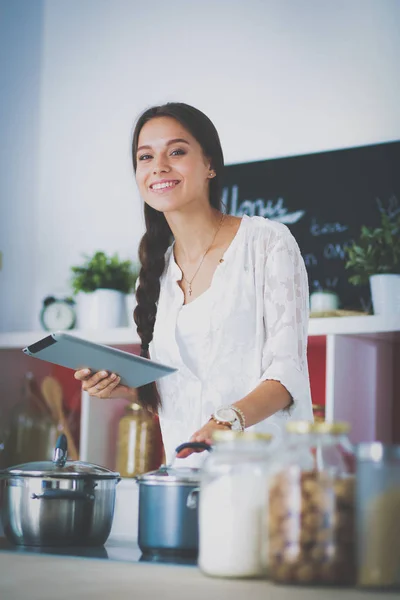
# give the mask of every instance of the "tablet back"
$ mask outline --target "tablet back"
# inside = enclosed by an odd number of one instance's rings
[[[24,353],[33,357],[74,370],[88,368],[95,372],[104,370],[118,374],[121,378],[120,384],[132,387],[138,387],[154,381],[176,371],[176,369],[111,347],[88,341],[65,332],[56,332],[23,349]]]

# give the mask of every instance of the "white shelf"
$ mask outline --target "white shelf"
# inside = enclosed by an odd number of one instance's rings
[[[340,335],[364,335],[370,337],[383,338],[386,334],[390,335],[395,333],[395,337],[400,339],[400,315],[390,315],[386,316],[378,315],[372,315],[370,316],[334,317],[324,318],[310,318],[309,323],[309,336],[321,336],[333,334]]]
[[[315,318],[311,318],[309,322],[309,336],[321,336],[333,334],[340,335],[364,335],[370,337],[382,338],[388,335],[393,339],[393,333],[395,338],[400,340],[400,315],[383,316],[376,315],[370,316]],[[106,330],[72,330],[68,333],[99,343],[118,346],[125,345],[140,344],[140,339],[134,327],[123,327]],[[37,341],[50,333],[42,331],[0,333],[0,350],[13,349],[20,349]]]
[[[113,345],[117,346],[124,345],[140,344],[140,339],[133,327],[123,327],[119,328],[104,330],[71,330],[67,332],[91,341],[101,343],[107,345]],[[40,330],[37,331],[0,333],[0,350],[15,349],[21,349],[29,345],[34,343],[50,334],[51,333]]]

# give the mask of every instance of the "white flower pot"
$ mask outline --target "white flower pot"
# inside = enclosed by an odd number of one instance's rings
[[[378,274],[370,276],[370,284],[373,309],[374,314],[395,314],[400,315],[400,274]]]
[[[99,289],[90,293],[81,292],[76,296],[77,327],[80,329],[106,329],[110,328],[123,327],[125,323],[125,294],[119,291],[107,289]]]
[[[310,312],[315,313],[329,311],[336,311],[339,307],[339,299],[337,294],[333,292],[327,291],[316,291],[311,294],[310,299]]]

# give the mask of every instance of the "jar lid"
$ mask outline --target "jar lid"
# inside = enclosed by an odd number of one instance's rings
[[[350,430],[350,424],[345,422],[328,422],[324,421],[320,422],[300,421],[290,421],[286,423],[286,431],[289,433],[305,434],[310,433],[333,434],[333,435],[344,434],[348,433]]]
[[[175,468],[163,465],[157,470],[146,473],[137,477],[137,481],[146,483],[147,484],[163,484],[167,485],[171,483],[189,484],[200,483],[201,469],[197,468],[191,468],[187,467]]]
[[[361,461],[367,461],[380,462],[384,460],[400,460],[400,445],[386,445],[380,442],[376,442],[368,443],[364,442],[357,445],[356,454],[357,459]]]
[[[241,443],[259,441],[269,442],[273,437],[271,434],[258,432],[248,431],[243,432],[239,431],[225,430],[215,430],[212,435],[213,441],[218,442],[229,442],[236,441]]]
[[[120,474],[98,465],[79,461],[67,461],[64,466],[60,466],[51,461],[39,461],[37,462],[32,462],[19,465],[1,471],[1,477],[8,477],[18,476],[29,477],[41,477],[71,479],[80,478],[105,479],[112,479],[119,478]]]

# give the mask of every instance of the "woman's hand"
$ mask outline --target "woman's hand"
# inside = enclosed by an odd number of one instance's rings
[[[115,398],[128,397],[134,400],[138,398],[137,389],[121,385],[119,385],[120,377],[113,373],[110,374],[104,371],[93,373],[88,369],[82,369],[75,372],[74,378],[82,382],[82,390],[88,392],[89,395],[99,398]]]
[[[204,442],[210,445],[212,444],[212,435],[214,431],[221,430],[229,430],[231,429],[227,426],[216,423],[212,418],[199,430],[193,434],[189,441],[192,442]],[[185,458],[193,453],[198,452],[204,452],[204,450],[184,449],[177,456],[177,458]]]

